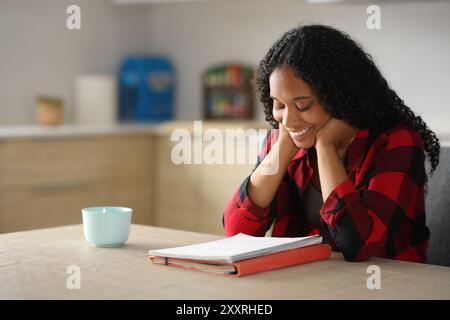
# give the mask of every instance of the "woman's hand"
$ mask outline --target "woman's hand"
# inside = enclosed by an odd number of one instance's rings
[[[274,198],[282,180],[286,173],[292,159],[298,150],[287,129],[281,124],[279,124],[278,139],[272,146],[269,152],[253,172],[250,177],[250,181],[247,188],[249,197],[255,204],[262,208],[268,207]]]
[[[351,126],[345,122],[331,117],[319,130],[316,135],[316,140],[315,144],[316,148],[319,146],[332,146],[341,153],[341,151],[345,152],[345,151],[355,135],[358,130],[357,128]]]
[[[345,122],[331,117],[319,130],[316,135],[315,147],[317,152],[318,162],[318,168],[323,200],[325,202],[331,192],[341,183],[348,179],[346,169],[342,162],[347,148],[353,139],[358,129],[349,125]]]
[[[293,140],[285,126],[280,123],[279,124],[279,137],[278,139],[280,147],[280,150],[288,152],[290,159],[292,159],[298,151],[299,149],[295,144]]]

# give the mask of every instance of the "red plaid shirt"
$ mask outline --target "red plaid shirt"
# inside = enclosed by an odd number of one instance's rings
[[[371,132],[367,129],[360,129],[348,148],[345,166],[348,174],[348,179],[336,187],[325,201],[320,211],[322,221],[328,229],[336,247],[340,250],[347,261],[361,261],[369,259],[373,256],[419,262],[425,262],[429,236],[429,231],[425,224],[424,187],[426,179],[423,141],[417,132],[403,126],[399,126],[380,133]],[[250,176],[245,179],[225,208],[223,219],[226,235],[231,236],[240,232],[256,236],[264,236],[274,221],[272,236],[279,237],[295,237],[308,235],[319,231],[310,226],[299,204],[303,193],[311,180],[313,169],[308,162],[308,151],[301,148],[291,161],[286,173],[270,206],[264,209],[252,202],[247,193],[247,188]],[[257,167],[278,137],[278,130],[271,130],[265,141],[264,147],[258,160]]]

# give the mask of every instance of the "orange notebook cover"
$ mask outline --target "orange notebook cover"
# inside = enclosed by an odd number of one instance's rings
[[[153,263],[177,267],[227,276],[238,277],[297,265],[328,259],[331,255],[331,247],[325,243],[316,245],[298,248],[261,256],[232,263],[227,263],[198,260],[170,258],[151,256],[149,258]]]

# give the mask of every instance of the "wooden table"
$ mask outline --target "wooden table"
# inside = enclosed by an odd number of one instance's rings
[[[450,299],[450,268],[376,258],[364,263],[353,263],[345,262],[340,254],[334,252],[330,260],[261,273],[240,278],[232,278],[152,264],[147,260],[148,250],[209,241],[219,239],[218,236],[137,225],[133,225],[127,245],[117,248],[101,248],[93,247],[84,240],[81,224],[54,228],[4,234],[0,234],[0,299],[7,299]],[[381,270],[381,290],[367,288],[367,268],[371,265],[378,265]],[[67,280],[72,274],[67,273],[67,268],[71,265],[79,266],[81,288],[69,290],[66,284]]]

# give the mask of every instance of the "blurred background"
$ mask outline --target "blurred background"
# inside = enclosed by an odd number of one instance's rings
[[[217,128],[223,131],[228,128],[266,128],[263,112],[250,82],[254,69],[272,43],[286,31],[300,23],[320,23],[333,26],[347,32],[370,53],[393,89],[435,131],[445,144],[450,137],[450,109],[447,93],[450,83],[450,43],[448,39],[450,28],[450,1],[392,1],[208,0],[0,0],[0,232],[19,231],[81,222],[80,208],[91,206],[114,205],[128,206],[134,209],[133,222],[187,230],[222,234],[222,210],[241,180],[250,173],[253,165],[175,165],[169,160],[172,146],[170,135],[174,128],[185,128],[192,132],[193,120],[204,120],[203,128]],[[381,10],[381,29],[369,30],[366,25],[369,15],[366,11],[370,4],[377,4]],[[80,29],[75,28],[78,17]]]

